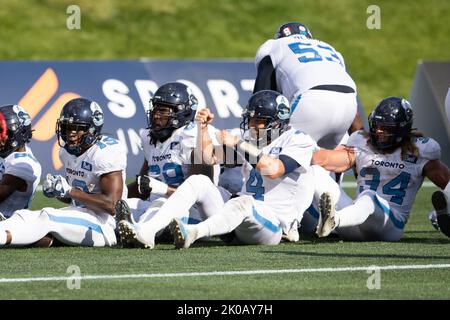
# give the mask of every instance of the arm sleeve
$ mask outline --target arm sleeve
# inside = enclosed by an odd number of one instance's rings
[[[297,130],[292,134],[288,143],[282,150],[279,156],[279,160],[283,156],[287,156],[297,163],[303,170],[301,171],[305,172],[310,166],[311,161],[313,152],[319,149],[316,143],[310,137],[299,130]]]
[[[259,91],[268,89],[272,90],[277,91],[277,85],[276,81],[275,70],[272,63],[271,57],[268,55],[263,58],[260,62],[258,66],[257,74],[253,91],[254,94]]]
[[[300,164],[292,158],[286,155],[283,154],[279,156],[279,160],[283,163],[284,169],[285,169],[284,174],[288,174],[293,171],[299,167],[300,167]]]

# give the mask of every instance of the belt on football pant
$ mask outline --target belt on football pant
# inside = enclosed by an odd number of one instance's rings
[[[351,87],[343,85],[320,85],[311,88],[308,90],[323,90],[339,92],[344,93],[355,93],[355,90]]]

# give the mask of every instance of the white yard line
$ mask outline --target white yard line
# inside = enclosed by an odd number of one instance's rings
[[[121,279],[150,278],[163,278],[186,277],[220,276],[235,276],[246,275],[269,274],[300,273],[316,273],[339,272],[348,272],[374,270],[408,270],[431,269],[446,269],[450,268],[450,264],[431,264],[427,265],[398,265],[376,266],[348,267],[326,268],[295,269],[265,270],[231,271],[198,272],[186,273],[165,273],[143,274],[129,274],[107,275],[89,275],[77,277],[73,276],[67,277],[44,277],[22,278],[0,278],[0,283],[32,282],[47,281],[87,280],[98,280]]]

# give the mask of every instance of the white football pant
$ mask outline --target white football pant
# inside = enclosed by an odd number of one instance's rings
[[[87,208],[70,207],[60,209],[50,208],[34,211],[24,209],[16,211],[10,218],[4,221],[0,222],[0,232],[5,231],[9,231],[12,237],[11,245],[22,246],[29,245],[39,240],[49,233],[53,235],[58,240],[64,244],[78,246],[113,246],[117,242],[114,230],[115,226],[111,225],[112,218],[109,222],[103,219]]]
[[[159,232],[169,225],[173,218],[179,218],[185,223],[190,224],[194,224],[204,220],[220,211],[224,204],[232,196],[225,189],[215,186],[211,180],[206,176],[202,175],[192,175],[183,182],[171,196],[163,201],[159,199],[163,204],[155,208],[150,207],[138,221],[136,225],[140,238],[146,239],[149,238],[149,242],[154,242],[153,237]]]
[[[291,102],[291,111],[290,124],[294,127],[310,135],[318,144],[321,148],[333,149],[337,146],[351,125],[356,115],[357,109],[357,102],[356,93],[346,93],[324,90],[308,90],[301,95],[296,97]]]
[[[396,217],[388,202],[379,196],[372,190],[366,190],[359,195],[353,204],[337,211],[335,217],[338,224],[337,233],[345,239],[357,241],[366,241],[370,240],[383,241],[399,241],[403,234],[405,222]]]

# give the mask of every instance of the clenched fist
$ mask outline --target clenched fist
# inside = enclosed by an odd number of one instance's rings
[[[211,123],[213,123],[212,122],[214,118],[214,114],[208,108],[205,108],[198,110],[196,115],[195,120],[200,126],[202,129],[207,128],[207,125]]]

